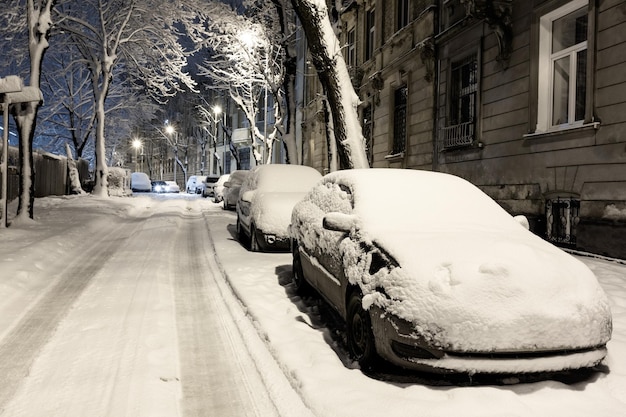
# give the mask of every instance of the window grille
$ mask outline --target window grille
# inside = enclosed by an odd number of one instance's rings
[[[568,198],[556,198],[546,201],[547,240],[558,245],[575,247],[576,243],[576,231],[579,220],[580,202],[578,199]]]

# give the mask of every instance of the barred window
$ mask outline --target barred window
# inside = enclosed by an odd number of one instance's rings
[[[408,89],[406,85],[405,85],[395,90],[394,97],[394,121],[393,144],[392,154],[398,154],[404,151],[406,145],[407,125],[406,127],[407,119],[407,107]]]
[[[557,197],[546,201],[547,240],[559,245],[575,247],[576,243],[576,231],[579,220],[580,200],[573,198],[561,198]]]

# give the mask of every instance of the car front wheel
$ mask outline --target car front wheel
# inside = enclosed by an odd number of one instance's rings
[[[250,233],[250,250],[254,252],[258,252],[261,250],[257,240],[256,233],[256,229],[253,224],[252,226],[251,224]]]
[[[368,369],[375,365],[377,358],[374,337],[371,324],[370,313],[362,308],[362,295],[357,291],[351,294],[347,306],[347,336],[348,348],[351,355],[360,364],[362,368]]]

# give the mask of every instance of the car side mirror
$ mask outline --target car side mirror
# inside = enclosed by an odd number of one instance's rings
[[[243,202],[250,203],[251,203],[254,196],[254,191],[252,190],[248,190],[250,191],[246,191],[241,195],[241,199]]]
[[[526,216],[522,215],[516,215],[518,216],[514,216],[514,220],[519,224],[525,228],[525,229],[530,230],[530,227],[529,222]]]
[[[342,213],[338,212],[332,212],[325,215],[323,219],[323,228],[327,230],[348,233],[356,228],[357,220],[356,216]]]

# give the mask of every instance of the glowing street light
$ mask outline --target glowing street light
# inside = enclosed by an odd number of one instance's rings
[[[135,170],[137,173],[138,169],[138,151],[142,146],[142,142],[140,139],[136,138],[132,141],[132,147],[134,148],[135,152]]]

